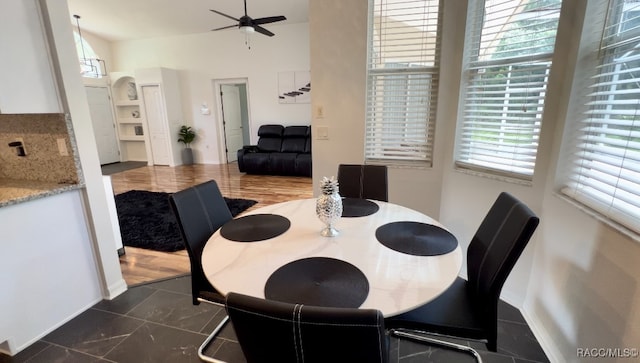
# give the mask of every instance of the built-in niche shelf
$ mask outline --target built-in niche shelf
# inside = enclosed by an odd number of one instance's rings
[[[144,136],[130,136],[126,135],[128,136],[122,136],[120,139],[120,140],[125,141],[144,141]]]
[[[113,102],[116,110],[117,127],[119,142],[120,140],[121,158],[124,161],[147,161],[145,130],[146,125],[136,82],[135,77],[129,74],[115,74],[112,85],[112,94],[114,98]]]
[[[141,124],[141,122],[140,118],[128,117],[124,117],[122,118],[121,118],[117,121],[121,124]]]

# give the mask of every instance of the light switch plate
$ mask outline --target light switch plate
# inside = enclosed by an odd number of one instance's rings
[[[317,125],[315,135],[316,133],[316,139],[319,140],[328,140],[329,138],[329,128],[326,126],[318,126]]]

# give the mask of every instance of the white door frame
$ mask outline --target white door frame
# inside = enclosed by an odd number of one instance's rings
[[[249,107],[250,103],[249,86],[247,78],[231,78],[227,79],[214,79],[213,82],[214,94],[216,105],[216,113],[217,121],[216,125],[218,137],[218,147],[219,159],[221,163],[228,163],[226,148],[226,142],[223,121],[223,116],[221,92],[221,85],[227,85],[244,84],[246,89],[247,107],[247,114],[249,129],[249,135],[252,135],[251,108]]]

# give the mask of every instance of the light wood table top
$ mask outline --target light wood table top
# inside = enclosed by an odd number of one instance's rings
[[[456,278],[462,265],[462,252],[459,244],[452,252],[435,256],[419,256],[402,253],[386,247],[377,241],[375,234],[377,228],[390,222],[403,221],[415,221],[444,227],[433,219],[417,211],[396,204],[375,201],[381,208],[375,213],[366,217],[340,218],[334,226],[341,232],[337,237],[324,237],[319,234],[324,225],[315,214],[316,199],[302,199],[268,206],[254,210],[246,214],[277,214],[289,219],[292,225],[285,233],[270,239],[254,242],[235,242],[222,237],[219,230],[210,238],[203,252],[202,263],[205,274],[214,287],[224,294],[232,291],[263,298],[265,283],[274,271],[289,262],[310,257],[329,257],[349,262],[364,273],[369,283],[369,293],[361,308],[376,308],[386,316],[399,314],[432,300],[448,288]]]

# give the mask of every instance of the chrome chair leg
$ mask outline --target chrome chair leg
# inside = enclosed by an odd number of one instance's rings
[[[478,363],[482,363],[482,360],[478,352],[474,349],[470,347],[458,344],[436,339],[430,337],[424,336],[430,333],[415,330],[401,329],[390,329],[390,334],[396,336],[401,337],[420,342],[425,342],[461,351],[470,354],[475,358]]]
[[[209,357],[203,354],[205,350],[208,346],[216,337],[229,320],[229,316],[225,316],[225,317],[216,327],[213,331],[201,345],[198,350],[198,357],[203,361],[213,363],[226,363],[226,362]]]

